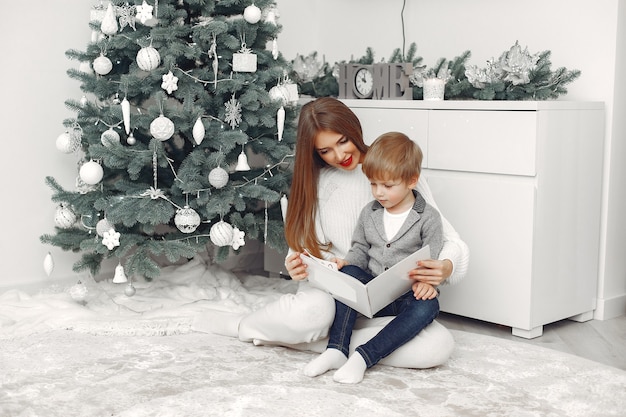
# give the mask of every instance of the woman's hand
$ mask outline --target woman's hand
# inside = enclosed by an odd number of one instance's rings
[[[418,268],[414,269],[409,272],[409,277],[415,281],[431,285],[435,287],[440,285],[442,283],[451,275],[453,267],[452,263],[449,259],[441,260],[423,260],[418,262]]]
[[[290,277],[294,280],[303,280],[307,278],[308,274],[306,270],[307,266],[302,260],[299,252],[294,252],[287,257],[285,261],[285,266]]]
[[[437,292],[436,288],[429,284],[424,283],[420,282],[416,282],[412,284],[412,288],[414,295],[415,299],[420,300],[426,300],[435,298],[437,296]]]

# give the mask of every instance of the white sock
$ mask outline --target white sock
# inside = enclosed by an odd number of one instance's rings
[[[347,358],[340,350],[329,348],[307,364],[304,368],[303,372],[306,376],[313,377],[320,375],[332,369],[337,369],[346,363]]]
[[[367,367],[366,363],[362,356],[357,352],[354,352],[343,366],[336,371],[332,379],[336,382],[348,384],[355,384],[361,382]]]
[[[225,311],[213,310],[206,310],[195,317],[192,325],[192,329],[199,332],[216,334],[233,337],[238,337],[238,331],[239,323],[246,314]]]

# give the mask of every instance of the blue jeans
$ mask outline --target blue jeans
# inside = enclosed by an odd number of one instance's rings
[[[390,316],[397,316],[386,325],[380,332],[366,343],[357,347],[355,351],[361,354],[368,368],[372,367],[382,359],[413,338],[436,318],[439,312],[439,303],[437,298],[426,300],[416,300],[411,289],[374,315],[375,317]],[[330,329],[327,348],[334,348],[349,356],[349,346],[353,328],[358,315],[357,311],[336,300],[336,308],[335,317]],[[340,270],[364,283],[366,283],[373,279],[372,275],[353,265],[346,265]]]

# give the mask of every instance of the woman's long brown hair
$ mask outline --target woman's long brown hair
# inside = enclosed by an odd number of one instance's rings
[[[315,147],[315,141],[319,132],[326,131],[338,133],[349,139],[364,154],[368,151],[363,139],[361,124],[356,115],[342,102],[336,99],[328,97],[323,97],[307,103],[301,109],[298,123],[293,174],[285,223],[285,235],[288,246],[297,252],[310,251],[315,257],[322,257],[321,251],[330,249],[333,242],[321,242],[315,232],[315,219],[317,211],[318,197],[318,181],[321,168],[327,165],[317,153]]]

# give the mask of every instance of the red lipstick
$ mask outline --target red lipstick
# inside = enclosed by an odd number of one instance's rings
[[[353,159],[351,155],[348,159],[340,163],[341,166],[346,167],[350,166],[352,162]]]

